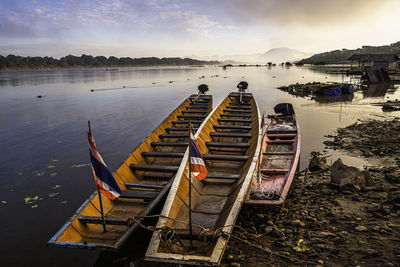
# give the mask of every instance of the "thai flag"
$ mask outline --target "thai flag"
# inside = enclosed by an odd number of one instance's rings
[[[191,170],[194,176],[198,178],[199,180],[203,180],[207,175],[207,171],[205,165],[202,154],[198,145],[194,137],[192,130],[190,128],[190,154]]]
[[[121,193],[121,190],[115,180],[112,174],[107,167],[99,153],[96,147],[94,139],[89,132],[88,137],[90,157],[91,166],[96,185],[97,189],[107,197],[111,200],[113,200],[119,197]]]

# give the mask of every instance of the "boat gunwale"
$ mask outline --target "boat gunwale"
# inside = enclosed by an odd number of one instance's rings
[[[64,224],[50,239],[47,243],[47,246],[52,247],[77,248],[84,248],[92,250],[111,250],[115,251],[119,249],[126,241],[130,236],[132,232],[136,229],[139,224],[144,218],[140,218],[132,225],[121,235],[113,245],[108,245],[99,243],[83,242],[62,242],[56,241],[63,233],[69,226],[72,226],[72,221],[76,219],[83,210],[93,199],[98,194],[97,190],[90,195]],[[113,173],[113,176],[117,171],[128,159],[145,141],[149,137],[166,121],[182,107],[188,101],[187,105],[193,102],[190,97],[195,94],[191,94],[190,96],[185,99],[166,117],[159,123],[157,127],[152,130],[148,135],[143,138],[141,142],[137,144],[129,155],[121,162]],[[172,184],[172,180],[170,180],[159,193],[157,197],[146,206],[141,213],[141,215],[148,214],[166,193],[170,188]],[[212,113],[212,102],[210,107],[209,105],[210,113]],[[210,95],[210,100],[212,101],[212,95]]]
[[[261,143],[262,143],[262,129],[260,129],[261,119],[259,107],[254,96],[252,95],[257,112],[258,120],[258,126],[257,143],[252,160],[235,201],[232,206],[228,216],[223,227],[225,233],[228,233],[228,238],[222,235],[216,240],[211,256],[207,256],[189,255],[157,252],[160,242],[159,235],[157,231],[154,232],[145,255],[145,260],[149,261],[174,263],[183,264],[193,264],[211,266],[215,266],[219,264],[221,260],[228,241],[241,207],[244,203],[259,156]],[[176,178],[172,186],[161,214],[166,217],[168,212],[171,208],[176,192],[182,178],[182,175],[178,176],[177,172]],[[219,106],[225,101],[225,99],[230,97],[231,93],[223,99],[218,104],[202,123],[195,135],[196,139],[203,128],[208,122],[209,118],[217,111]],[[160,218],[157,224],[157,229],[165,225],[167,218]],[[185,155],[185,159],[187,160],[189,152],[187,148]],[[182,167],[186,168],[186,162]],[[183,164],[184,160],[180,163]]]

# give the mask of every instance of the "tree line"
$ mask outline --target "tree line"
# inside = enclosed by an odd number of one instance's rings
[[[80,67],[101,67],[124,66],[140,66],[163,65],[167,65],[171,66],[178,65],[182,66],[185,65],[206,65],[221,64],[217,61],[205,61],[187,58],[180,58],[176,57],[170,58],[145,57],[141,58],[137,58],[123,57],[119,58],[112,56],[108,57],[102,56],[92,56],[83,54],[81,57],[70,55],[56,59],[52,57],[25,57],[13,55],[3,56],[0,55],[0,69],[36,68],[57,68]]]

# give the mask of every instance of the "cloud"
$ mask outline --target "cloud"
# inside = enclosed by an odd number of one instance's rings
[[[346,0],[271,0],[267,1],[263,0],[221,0],[209,2],[223,12],[241,23],[273,23],[279,25],[294,25],[316,27],[339,24],[348,23],[363,17],[370,16],[373,20],[373,13],[383,6],[394,0],[354,0],[350,1]]]
[[[4,37],[9,38],[23,37],[24,38],[37,36],[38,35],[34,28],[29,25],[22,22],[20,22],[10,17],[2,17],[0,20],[0,36],[4,38]]]

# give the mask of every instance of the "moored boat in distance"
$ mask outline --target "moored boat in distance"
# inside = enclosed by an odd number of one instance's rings
[[[260,117],[257,104],[251,93],[235,92],[229,94],[213,111],[199,129],[195,136],[203,156],[207,170],[207,177],[201,181],[193,177],[191,185],[191,205],[192,231],[190,235],[189,224],[189,151],[187,150],[179,172],[177,174],[166,201],[160,218],[156,226],[158,230],[154,232],[145,256],[145,260],[157,262],[185,264],[212,265],[219,264],[249,187],[252,175],[256,166],[259,149],[261,145]],[[192,239],[194,248],[190,249],[190,239]]]
[[[111,201],[103,196],[102,201],[107,231],[103,231],[103,221],[100,215],[99,200],[96,190],[65,224],[48,242],[48,246],[108,250],[118,250],[138,227],[146,215],[150,215],[159,202],[164,200],[182,161],[188,144],[187,126],[190,121],[197,129],[212,109],[212,96],[204,94],[199,86],[200,94],[191,96],[185,100],[139,145],[134,150],[118,168],[113,175],[122,191],[121,195],[117,200]]]
[[[298,123],[292,105],[288,103],[281,103],[274,107],[275,114],[269,117],[270,121],[263,136],[261,151],[255,174],[253,177],[251,187],[246,198],[246,204],[255,205],[279,205],[283,203],[286,198],[295,175],[296,170],[299,162],[300,150],[300,135]]]

